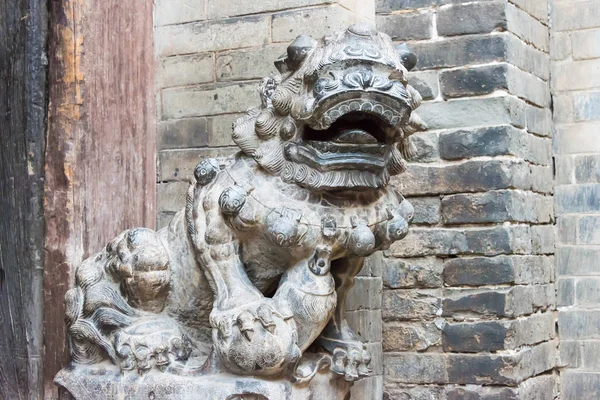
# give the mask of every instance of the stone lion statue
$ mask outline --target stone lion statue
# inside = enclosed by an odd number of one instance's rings
[[[132,229],[122,233],[99,253],[84,261],[77,270],[75,286],[66,295],[66,318],[74,365],[111,362],[122,371],[150,372],[191,375],[211,372],[285,378],[297,382],[307,381],[319,369],[327,368],[349,382],[370,374],[370,354],[344,319],[345,299],[366,257],[405,237],[414,212],[412,207],[389,182],[391,176],[404,172],[411,149],[409,135],[425,127],[413,111],[420,105],[421,95],[407,83],[407,73],[417,61],[405,45],[394,45],[388,36],[364,25],[357,25],[317,41],[303,34],[290,44],[286,54],[275,62],[281,76],[263,79],[259,89],[261,103],[235,122],[232,137],[242,152],[228,159],[205,159],[197,165],[184,208],[164,230]]]

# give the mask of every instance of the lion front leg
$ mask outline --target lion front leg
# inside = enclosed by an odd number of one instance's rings
[[[332,262],[331,270],[335,280],[338,303],[331,319],[321,335],[317,340],[318,344],[332,354],[332,370],[342,376],[350,382],[362,377],[370,375],[371,371],[370,367],[371,355],[356,333],[350,328],[344,315],[346,297],[353,286],[355,277],[363,266],[364,258],[360,257],[348,257]]]

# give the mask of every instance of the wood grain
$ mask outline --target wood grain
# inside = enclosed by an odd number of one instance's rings
[[[0,399],[13,399],[40,398],[42,394],[42,357],[43,311],[42,288],[44,224],[42,207],[43,193],[44,138],[46,127],[46,69],[44,52],[47,38],[47,15],[46,2],[39,0],[0,0]]]
[[[101,248],[122,230],[137,226],[153,227],[155,223],[155,181],[154,68],[152,2],[143,0],[64,0],[50,2],[51,18],[49,73],[49,125],[46,158],[46,193],[45,197],[46,251],[44,294],[46,309],[44,316],[45,342],[44,381],[47,398],[57,398],[57,392],[51,380],[68,359],[65,343],[64,307],[63,302],[64,294],[72,285],[74,270],[83,259]]]

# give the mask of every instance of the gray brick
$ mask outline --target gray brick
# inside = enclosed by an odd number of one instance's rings
[[[552,31],[550,39],[550,55],[552,59],[558,61],[567,59],[572,53],[571,32],[556,32]]]
[[[445,297],[442,302],[443,316],[453,317],[455,318],[460,315],[472,315],[473,313],[486,316],[513,317],[533,313],[533,291],[531,287],[517,286],[510,289],[450,289],[445,293]]]
[[[583,60],[566,63],[554,63],[552,73],[553,88],[555,91],[572,90],[581,90],[592,89],[600,87],[600,59],[594,59],[590,60]]]
[[[156,26],[171,24],[176,24],[206,19],[204,4],[206,0],[155,0],[154,5],[154,22]]]
[[[509,221],[518,222],[548,223],[552,218],[552,198],[533,193],[509,190],[507,191],[489,191],[484,193],[468,194],[460,194],[444,196],[441,203],[441,211],[443,222],[449,224],[484,223]]]
[[[444,129],[474,126],[496,125],[511,124],[520,127],[524,127],[526,123],[526,119],[524,103],[511,96],[501,96],[499,97],[491,97],[476,99],[464,99],[441,102],[427,102],[421,105],[418,111],[419,115],[431,130],[436,129]]]
[[[158,153],[158,165],[157,172],[159,182],[176,181],[182,181],[189,182],[193,176],[194,169],[199,162],[206,158],[221,156],[226,156],[234,154],[240,149],[236,148],[224,148],[207,148],[176,150],[163,150]]]
[[[572,32],[572,46],[573,57],[576,59],[583,59],[600,58],[600,29],[593,29],[591,30],[576,31]]]
[[[586,1],[578,1],[576,8],[571,1],[557,1],[553,3],[552,11],[554,25],[553,28],[558,31],[569,30],[575,30],[598,27],[600,26],[600,3],[594,0],[590,0]],[[585,13],[581,11],[585,9]]]
[[[559,246],[556,250],[556,259],[557,275],[600,275],[600,249],[592,247],[570,246]]]
[[[531,236],[532,252],[535,254],[553,254],[555,249],[554,234],[554,225],[533,225],[531,228]]]
[[[382,271],[383,285],[387,288],[395,289],[406,288],[434,288],[441,287],[443,283],[442,276],[442,260],[434,257],[422,258],[400,259],[384,257],[382,261],[383,265]]]
[[[373,309],[380,309],[382,302],[381,298],[382,288],[382,279],[378,277],[356,277],[354,281],[354,286],[350,291],[346,303],[346,310],[350,311],[366,309],[372,310]]]
[[[598,136],[598,129],[600,129],[600,122],[587,122],[583,123],[558,125],[556,128],[556,133],[553,144],[556,154],[594,153],[600,153],[600,140],[597,140]]]
[[[579,185],[562,185],[555,188],[555,204],[557,214],[570,213],[581,213],[600,212],[600,184],[583,184]]]
[[[181,25],[162,26],[155,29],[155,45],[159,56],[167,56],[181,54],[199,53],[245,47],[259,46],[268,40],[270,34],[269,27],[271,19],[267,16],[249,16],[218,21],[202,22],[197,22]]]
[[[286,52],[286,45],[271,45],[260,48],[246,49],[226,52],[217,54],[216,63],[216,72],[217,80],[221,81],[242,80],[258,79],[276,74],[277,72],[273,62],[280,56]]]
[[[515,279],[515,272],[512,258],[505,256],[498,256],[496,257],[452,258],[444,261],[444,283],[449,286],[459,286],[466,285],[471,286],[492,285],[508,283],[513,283]]]
[[[345,28],[349,25],[365,20],[366,18],[338,5],[334,4],[332,5],[306,9],[287,11],[275,14],[272,17],[271,38],[274,43],[281,42],[290,42],[299,35],[306,32],[306,27],[311,26],[310,32],[311,36],[318,38]]]
[[[576,121],[600,120],[600,91],[595,91],[593,92],[583,92],[585,93],[578,92],[573,94],[574,110],[574,116]]]
[[[582,356],[581,352],[582,342],[578,341],[560,340],[559,349],[560,359],[559,366],[570,368],[577,368],[581,366],[582,360]]]
[[[208,124],[208,146],[213,147],[233,146],[235,144],[232,138],[232,125],[242,114],[225,114],[207,118]]]
[[[578,238],[580,244],[589,245],[596,245],[600,244],[600,216],[583,216],[578,222]]]
[[[506,36],[506,54],[505,61],[515,66],[524,71],[531,73],[544,80],[548,80],[550,77],[550,58],[547,54],[533,47],[528,45],[518,38],[514,36]]]
[[[344,313],[349,325],[359,337],[362,342],[382,342],[382,321],[381,310],[359,310],[357,311],[349,311]]]
[[[577,229],[578,221],[579,217],[575,215],[561,215],[557,217],[556,224],[557,244],[577,244]]]
[[[561,374],[561,395],[563,399],[596,399],[600,398],[600,373],[594,372],[566,371]]]
[[[410,136],[410,140],[414,145],[416,149],[416,153],[410,158],[409,162],[431,162],[439,160],[438,139],[438,134],[434,132],[419,132]]]
[[[583,341],[581,350],[582,354],[583,368],[590,371],[600,371],[600,342],[596,341]]]
[[[487,2],[464,5],[455,5],[451,7],[444,8],[440,8],[437,13],[437,28],[439,36],[448,36],[481,33],[488,33],[494,31],[501,31],[506,29],[505,4],[502,2]]]
[[[376,25],[379,30],[389,35],[393,40],[398,41],[429,39],[432,35],[432,26],[433,12],[429,10],[425,11],[398,14],[382,15],[376,16]]]
[[[209,19],[221,19],[225,17],[254,14],[281,10],[332,3],[335,1],[327,0],[272,0],[250,1],[233,1],[211,0],[207,0],[207,13]]]
[[[170,182],[157,185],[157,208],[159,212],[175,213],[182,210],[185,206],[188,187],[189,187],[189,183],[185,182]]]
[[[417,69],[447,68],[467,65],[472,64],[487,63],[495,61],[504,61],[506,53],[505,39],[505,35],[483,35],[481,36],[470,36],[451,38],[434,42],[414,43],[409,45],[413,52],[418,55]]]
[[[420,400],[441,399],[445,398],[445,388],[442,386],[432,386],[420,385],[416,386],[408,384],[404,384],[395,382],[390,382],[387,378],[384,381],[384,391],[382,400],[411,399]],[[360,397],[357,399],[371,399],[371,397]],[[373,397],[373,399],[380,399],[378,398]]]
[[[158,142],[157,147],[159,150],[168,149],[199,147],[207,146],[208,140],[207,123],[206,118],[201,117],[199,118],[189,118],[174,120],[162,121],[158,123]]]
[[[530,228],[522,226],[499,226],[486,228],[446,229],[440,228],[412,228],[406,238],[402,241],[394,243],[390,249],[385,251],[385,254],[397,257],[409,257],[435,255],[457,255],[461,254],[470,255],[482,254],[490,256],[504,254],[522,254],[531,252],[531,237]]]
[[[507,75],[508,67],[506,64],[479,67],[477,68],[467,68],[455,70],[443,71],[440,75],[440,81],[442,93],[445,98],[452,98],[488,94],[500,89],[508,89]]]
[[[508,0],[512,3],[518,6],[518,7],[537,19],[541,22],[546,23],[548,22],[548,3],[544,1],[534,0]]]
[[[415,210],[415,216],[412,223],[415,224],[423,224],[432,225],[436,224],[440,222],[440,208],[441,202],[439,197],[417,197],[415,198],[411,198],[410,202],[413,206]]]
[[[212,54],[196,54],[192,55],[177,56],[159,59],[157,67],[157,88],[163,88],[206,83],[214,81],[214,62]]]
[[[587,278],[581,278],[576,280],[575,292],[576,296],[576,305],[583,307],[592,307],[600,305],[600,278],[585,277]]]
[[[573,306],[575,303],[575,279],[567,278],[562,278],[557,280],[557,305],[560,307]]]
[[[575,179],[575,183],[600,183],[600,155],[583,155],[581,156],[576,156],[574,159]]]
[[[544,108],[540,108],[528,105],[526,107],[526,125],[529,132],[548,137],[552,136],[552,112],[548,109]],[[555,111],[556,109],[556,103],[555,105]]]
[[[517,398],[521,399],[538,400],[554,400],[558,398],[559,389],[558,388],[558,377],[554,374],[545,374],[525,380],[524,382],[519,385]]]
[[[514,268],[515,278],[515,284],[546,284],[554,281],[554,262],[553,257],[532,255],[527,255],[523,256],[513,256],[512,260]],[[551,232],[553,226],[549,226]]]
[[[371,376],[359,380],[355,382],[351,389],[351,398],[360,399],[368,399],[370,396],[375,399],[382,399],[384,395],[383,392],[383,376]]]
[[[600,310],[584,310],[570,309],[563,311],[559,311],[558,316],[558,323],[559,337],[563,340],[600,339]]]
[[[505,348],[512,349],[528,345],[533,345],[554,339],[556,336],[554,314],[551,312],[539,313],[520,318],[509,323],[509,329],[507,330]]]
[[[383,329],[383,350],[391,352],[398,351],[422,351],[437,346],[441,343],[441,330],[432,322],[392,322],[390,323],[385,323]]]
[[[555,288],[554,284],[550,284],[546,285],[535,285],[532,287],[533,293],[533,305],[534,311],[543,310],[541,311],[551,310],[555,309],[556,301],[556,295]]]
[[[475,353],[484,352],[491,352],[501,350],[505,348],[504,344],[507,331],[507,329],[503,324],[496,322],[480,322],[476,323],[468,323],[446,324],[443,329],[443,352],[450,352]]]
[[[382,315],[384,321],[419,321],[427,318],[432,319],[438,315],[441,307],[441,292],[437,290],[399,290],[387,290],[383,292]]]
[[[514,388],[493,388],[482,386],[475,386],[477,387],[462,388],[464,387],[454,388],[450,388],[446,394],[446,400],[515,400],[519,398]]]
[[[549,41],[548,28],[540,22],[522,10],[509,3],[506,8],[506,15],[508,30],[527,43],[547,53],[549,50]]]
[[[163,91],[162,98],[162,103],[163,119],[171,119],[229,113],[236,113],[245,112],[249,105],[259,103],[259,98],[257,92],[257,83],[248,83],[246,84],[239,84],[207,89],[168,89]]]
[[[410,165],[407,171],[399,178],[395,177],[391,180],[405,196],[420,195],[433,195],[466,192],[477,192],[498,189],[512,188],[529,189],[531,185],[530,167],[526,163],[510,160],[474,160],[458,164],[446,165]]]
[[[553,172],[552,167],[548,166],[534,165],[530,165],[530,170],[531,174],[530,179],[530,190],[541,193],[548,194],[552,193],[554,189],[553,178]]]
[[[424,100],[429,100],[434,99],[438,96],[439,92],[439,88],[438,75],[437,71],[417,71],[415,72],[410,72],[408,76],[408,80],[410,85],[414,87],[420,94]]]
[[[446,358],[443,354],[423,353],[395,353],[393,354],[384,354],[384,375],[390,383],[398,382],[416,384],[434,383],[441,384],[448,382],[448,376]]]

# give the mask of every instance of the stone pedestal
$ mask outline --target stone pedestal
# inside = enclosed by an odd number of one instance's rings
[[[152,370],[142,376],[135,372],[121,373],[118,367],[107,362],[89,366],[81,365],[67,367],[60,371],[55,378],[55,382],[62,390],[62,399],[92,400],[138,399],[185,400],[306,400],[313,399],[344,400],[349,398],[352,384],[327,369],[316,374],[309,382],[302,384],[292,384],[288,379],[265,379],[251,376],[243,377],[224,373],[204,375],[200,372],[182,371],[178,374]]]

